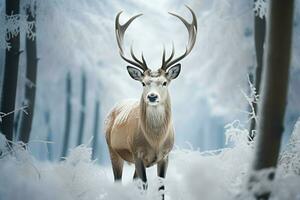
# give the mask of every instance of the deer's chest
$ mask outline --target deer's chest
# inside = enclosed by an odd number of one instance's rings
[[[145,152],[145,153],[141,155],[142,159],[143,160],[146,167],[149,167],[155,164],[162,159],[167,155],[167,152],[164,152],[164,149],[155,150],[153,149],[147,149],[149,150]]]
[[[171,150],[173,146],[173,137],[167,137],[165,141],[163,143],[155,145],[149,143],[145,138],[141,138],[141,139],[143,142],[140,141],[135,144],[135,151],[134,149],[135,156],[143,160],[145,166],[148,167],[149,167],[155,164],[161,160],[166,157]]]

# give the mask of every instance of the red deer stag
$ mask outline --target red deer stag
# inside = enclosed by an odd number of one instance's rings
[[[170,97],[168,91],[168,86],[172,80],[178,76],[182,67],[178,62],[188,55],[191,51],[195,43],[197,31],[197,24],[196,17],[193,11],[188,7],[192,14],[193,18],[191,25],[182,17],[172,13],[170,14],[180,19],[188,30],[189,36],[188,43],[185,52],[174,60],[174,45],[171,54],[166,60],[165,49],[163,52],[161,67],[157,70],[150,70],[147,65],[143,55],[141,61],[135,56],[131,47],[131,55],[132,59],[126,57],[124,53],[123,46],[124,33],[133,20],[142,15],[141,14],[134,16],[122,25],[119,22],[119,18],[122,12],[117,14],[115,22],[115,32],[120,55],[124,60],[135,67],[127,66],[127,71],[132,78],[142,83],[143,87],[143,92],[140,101],[126,101],[114,107],[107,117],[105,132],[111,160],[114,177],[115,181],[122,179],[123,163],[126,161],[135,164],[135,171],[134,178],[138,177],[146,184],[147,180],[145,168],[157,164],[157,172],[159,177],[165,178],[168,162],[168,155],[173,146],[174,140],[174,129],[172,123]]]

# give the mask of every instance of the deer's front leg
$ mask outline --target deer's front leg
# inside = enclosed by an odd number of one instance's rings
[[[147,184],[146,169],[142,160],[138,158],[135,161],[135,168],[137,176],[142,180],[143,184],[143,189],[145,189],[146,191],[147,187]]]
[[[164,178],[166,177],[166,173],[168,165],[168,155],[167,157],[158,162],[157,167],[157,174],[159,177]],[[159,190],[165,190],[164,184],[163,186],[162,184],[159,188]],[[162,199],[164,200],[164,192],[162,195]]]

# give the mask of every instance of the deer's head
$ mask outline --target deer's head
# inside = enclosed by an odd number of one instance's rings
[[[188,55],[191,51],[195,43],[197,31],[197,22],[195,14],[190,7],[186,7],[191,11],[193,18],[192,23],[188,23],[185,19],[178,15],[171,13],[170,14],[180,19],[188,30],[189,36],[188,43],[185,52],[181,55],[175,58],[174,57],[175,51],[173,46],[171,54],[166,60],[165,49],[163,51],[162,62],[161,67],[157,70],[153,70],[149,69],[142,53],[141,60],[134,55],[132,47],[130,53],[132,58],[127,58],[124,53],[123,47],[123,43],[124,35],[126,30],[133,20],[142,15],[142,14],[137,15],[130,18],[127,22],[122,25],[119,22],[119,18],[122,12],[119,12],[116,17],[115,24],[115,30],[120,56],[127,62],[132,65],[127,67],[128,73],[133,79],[138,81],[142,83],[143,87],[143,98],[145,102],[149,105],[157,105],[165,102],[168,97],[168,86],[173,79],[177,78],[181,70],[181,64],[178,62]]]

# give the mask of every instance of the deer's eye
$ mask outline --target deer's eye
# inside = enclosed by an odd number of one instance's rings
[[[167,86],[167,82],[163,82],[163,86]]]
[[[147,86],[146,85],[143,81],[142,84],[143,86]]]

